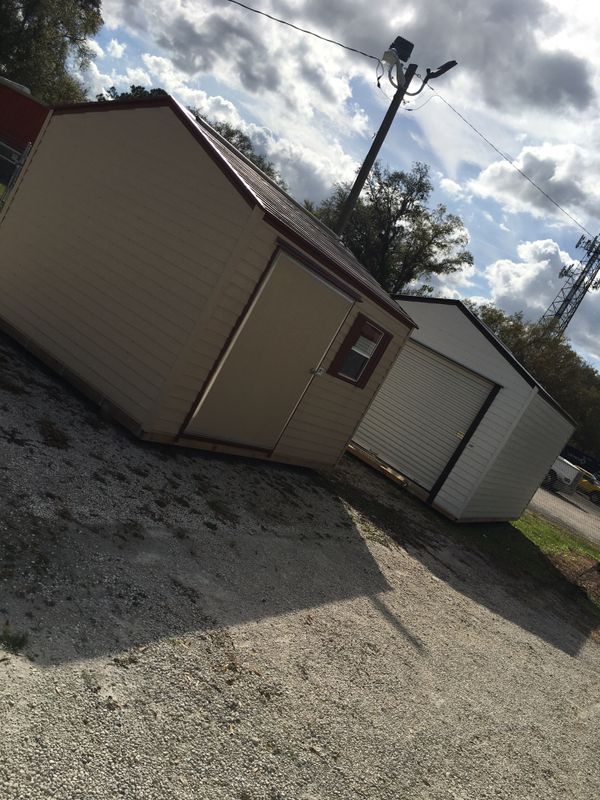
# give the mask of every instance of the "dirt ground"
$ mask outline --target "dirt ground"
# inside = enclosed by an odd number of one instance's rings
[[[462,799],[591,798],[599,795],[600,650],[594,618],[577,591],[541,556],[536,576],[490,563],[475,546],[452,535],[446,522],[360,463],[347,457],[334,475],[145,445],[101,418],[93,408],[6,340],[0,342],[0,797],[12,800],[113,798],[198,800]],[[512,535],[509,525],[488,535]]]
[[[593,503],[584,495],[577,493],[566,495],[556,492],[550,492],[540,488],[535,494],[530,504],[529,509],[566,528],[600,548],[600,506]]]

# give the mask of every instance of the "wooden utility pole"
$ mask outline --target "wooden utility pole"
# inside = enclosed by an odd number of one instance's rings
[[[404,82],[396,91],[384,118],[358,174],[352,188],[345,201],[334,229],[335,234],[341,235],[346,226],[372,167],[376,159],[399,107],[412,80],[418,68],[416,64],[409,64],[404,77]]]

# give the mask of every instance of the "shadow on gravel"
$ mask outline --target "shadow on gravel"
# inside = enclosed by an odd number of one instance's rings
[[[258,620],[357,597],[367,597],[404,640],[426,657],[425,646],[389,608],[384,596],[390,589],[363,537],[387,541],[386,533],[453,588],[572,655],[578,652],[596,623],[581,595],[541,553],[508,524],[479,528],[451,525],[362,464],[353,475],[322,476],[303,470],[144,444],[99,418],[94,408],[25,353],[0,337],[0,640],[45,665],[120,652],[165,638]],[[385,531],[357,529],[344,504],[348,504]]]
[[[369,481],[377,486],[377,496],[346,482],[337,480],[332,483],[332,490],[385,532],[435,575],[457,591],[570,655],[577,655],[592,632],[600,627],[600,616],[582,589],[570,582],[538,548],[509,523],[492,523],[485,525],[452,524],[385,478],[361,464],[358,469],[369,472]],[[390,506],[380,500],[390,496]]]
[[[0,628],[7,619],[11,631],[28,633],[29,643],[24,652],[40,664],[47,665],[122,651],[167,637],[258,620],[360,596],[376,596],[390,589],[359,533],[346,516],[346,524],[337,521],[347,512],[332,498],[323,515],[301,523],[302,513],[288,523],[280,521],[253,532],[224,520],[209,526],[199,520],[197,527],[169,527],[162,524],[140,526],[128,520],[100,526],[80,525],[74,520],[62,524],[17,512],[8,516],[6,529],[0,533]],[[414,639],[399,622],[396,629],[414,643]]]

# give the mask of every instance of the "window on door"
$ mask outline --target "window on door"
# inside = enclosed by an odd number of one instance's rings
[[[359,314],[341,346],[328,371],[332,375],[340,379],[354,384],[360,388],[364,387],[382,356],[384,351],[392,337],[389,333],[374,324],[363,315]]]

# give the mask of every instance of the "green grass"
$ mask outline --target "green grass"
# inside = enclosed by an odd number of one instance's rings
[[[560,563],[560,559],[568,560],[569,556],[580,555],[600,562],[600,549],[578,538],[565,529],[527,510],[518,521],[510,523],[464,524],[445,523],[445,531],[451,539],[458,540],[465,546],[479,553],[498,568],[520,579],[532,579],[540,586],[563,591],[570,596],[575,586],[572,578]],[[600,598],[595,591],[586,592],[590,605],[596,613],[600,612]]]
[[[586,542],[573,535],[567,530],[527,510],[519,520],[511,524],[532,542],[543,552],[548,555],[566,555],[574,553],[586,556],[600,562],[600,548]]]

